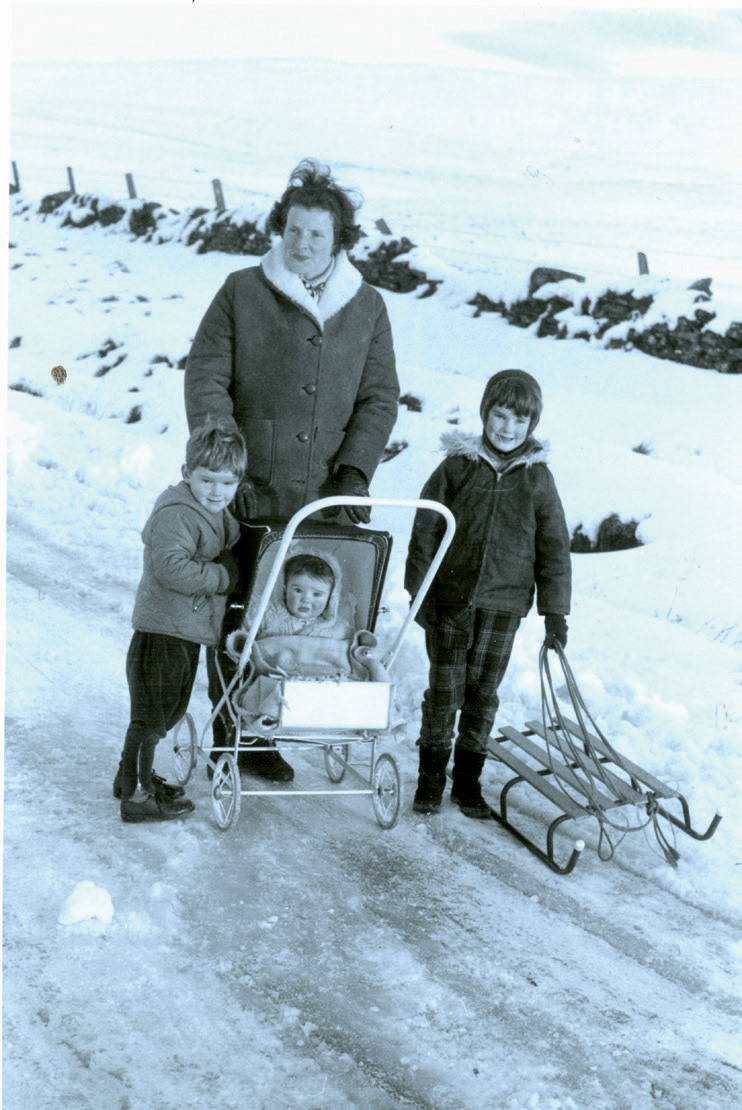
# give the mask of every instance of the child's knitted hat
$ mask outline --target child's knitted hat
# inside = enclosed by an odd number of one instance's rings
[[[481,420],[485,423],[490,410],[496,404],[503,405],[521,414],[530,416],[529,434],[533,432],[540,418],[543,407],[543,398],[539,383],[527,372],[520,369],[511,368],[498,372],[490,378],[485,387],[480,407]]]

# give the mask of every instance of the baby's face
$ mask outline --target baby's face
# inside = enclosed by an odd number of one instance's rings
[[[329,599],[332,587],[330,583],[314,577],[306,573],[302,573],[291,577],[287,580],[285,595],[287,608],[292,615],[304,620],[312,619],[321,615],[324,611]]]

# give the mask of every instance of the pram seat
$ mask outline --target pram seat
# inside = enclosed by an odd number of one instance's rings
[[[232,695],[232,705],[238,717],[242,735],[281,737],[288,729],[293,739],[305,739],[344,723],[344,730],[388,728],[393,686],[382,663],[374,629],[393,537],[386,532],[307,520],[297,528],[284,559],[299,554],[317,555],[333,562],[340,572],[342,584],[337,615],[353,634],[346,639],[308,635],[257,635],[253,642],[246,677]],[[254,622],[276,559],[287,523],[267,520],[245,524],[238,558],[249,567],[244,598],[230,606],[230,625],[238,616],[241,624],[227,633],[224,646],[233,663],[237,663]],[[267,604],[281,599],[284,586],[280,572]],[[359,693],[359,683],[374,683],[378,690]],[[348,682],[352,690],[340,688]]]

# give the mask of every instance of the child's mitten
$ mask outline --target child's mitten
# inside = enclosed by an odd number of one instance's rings
[[[555,648],[555,642],[559,643],[562,649],[566,648],[567,640],[567,623],[563,614],[546,614],[544,618],[545,622],[545,630],[546,634],[545,639],[547,648]]]

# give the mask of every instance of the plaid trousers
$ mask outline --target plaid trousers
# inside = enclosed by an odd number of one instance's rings
[[[450,749],[455,730],[456,716],[459,712],[457,747],[481,753],[485,751],[499,705],[498,688],[506,671],[521,618],[516,614],[475,609],[441,609],[437,611],[435,623],[426,630],[426,646],[430,667],[428,688],[423,695],[420,746]]]

